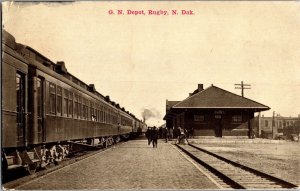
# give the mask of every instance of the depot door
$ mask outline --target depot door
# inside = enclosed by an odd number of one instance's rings
[[[216,115],[215,118],[214,122],[215,130],[215,136],[218,137],[222,137],[222,120],[221,115]]]

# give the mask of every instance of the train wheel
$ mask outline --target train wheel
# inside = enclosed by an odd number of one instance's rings
[[[116,136],[115,139],[115,143],[119,143],[121,140],[120,136]]]
[[[1,155],[2,161],[2,171],[5,172],[7,171],[8,167],[8,163],[6,158],[6,154],[2,151]]]
[[[108,139],[107,137],[107,142],[108,146],[111,146],[112,145],[112,141],[110,136]]]
[[[25,168],[26,170],[30,175],[35,173],[38,166],[38,164],[36,163],[30,163],[32,164],[28,164]]]

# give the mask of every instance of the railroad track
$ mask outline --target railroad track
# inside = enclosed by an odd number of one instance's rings
[[[230,160],[192,144],[184,145],[180,145],[176,144],[176,146],[195,161],[206,169],[205,171],[223,188],[228,189],[228,188],[239,189],[286,189],[297,188],[298,186],[294,184],[274,176],[246,166],[236,162]]]

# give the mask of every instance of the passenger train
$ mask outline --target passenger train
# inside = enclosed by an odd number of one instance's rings
[[[51,163],[56,163],[62,160],[68,153],[71,149],[71,143],[83,143],[91,145],[104,145],[140,133],[146,128],[146,124],[144,123],[115,102],[110,100],[110,96],[104,96],[95,90],[95,86],[91,84],[88,85],[69,73],[66,68],[64,62],[59,62],[55,63],[32,48],[22,44],[16,43],[15,38],[3,29],[2,34],[2,143],[2,170],[7,170],[19,168],[25,168],[30,172],[34,172],[37,167],[44,167]]]

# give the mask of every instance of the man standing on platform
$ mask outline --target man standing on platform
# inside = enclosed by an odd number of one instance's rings
[[[157,148],[157,143],[158,135],[158,131],[156,127],[154,126],[152,131],[151,134],[152,141],[153,145],[153,148]]]
[[[166,144],[168,141],[169,133],[167,127],[165,127],[163,131],[163,135],[165,139]]]
[[[152,134],[151,136],[151,129],[149,126],[147,130],[145,133],[146,136],[148,140],[148,144],[149,146],[152,140],[151,139]]]

